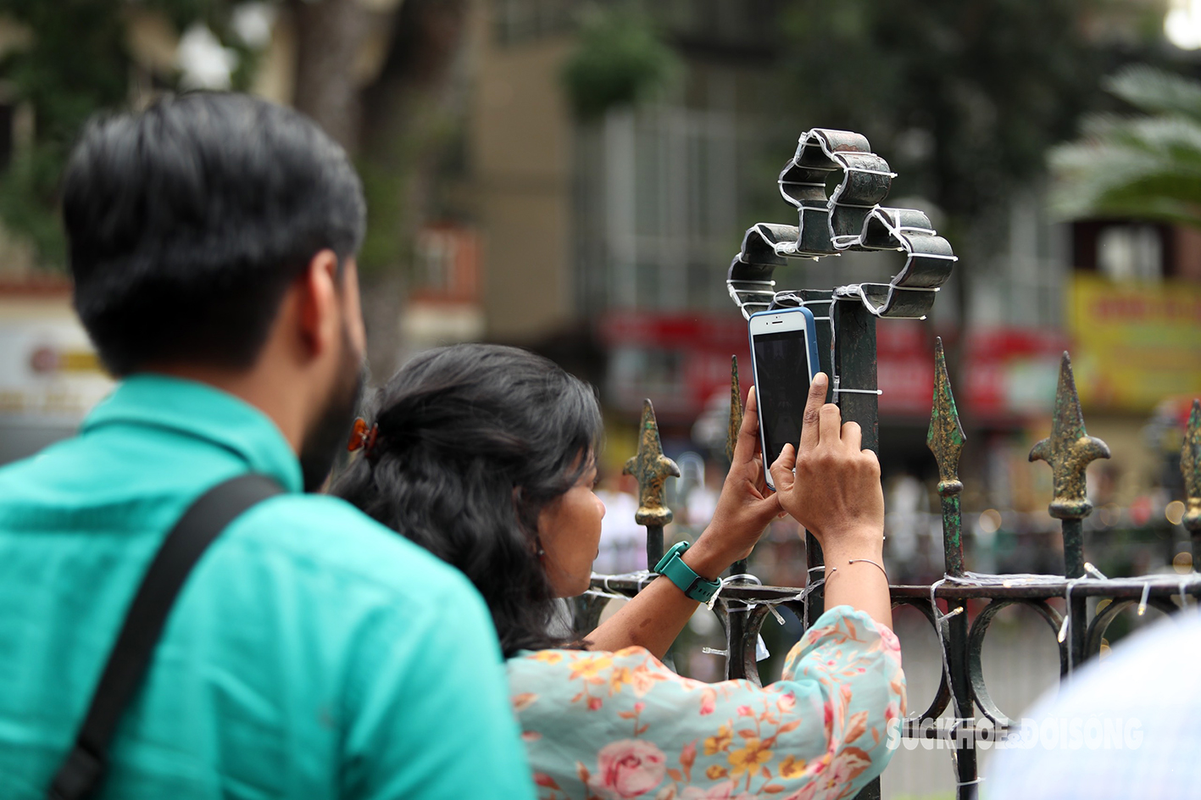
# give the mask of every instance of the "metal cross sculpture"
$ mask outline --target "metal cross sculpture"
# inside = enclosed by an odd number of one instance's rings
[[[817,328],[820,367],[831,377],[831,399],[840,405],[844,421],[858,421],[863,431],[863,446],[878,449],[878,390],[876,386],[876,318],[924,318],[932,308],[937,292],[949,277],[957,260],[949,243],[935,231],[928,217],[920,210],[883,207],[894,175],[885,159],[872,152],[867,138],[854,132],[815,128],[800,135],[796,151],[778,176],[781,197],[798,212],[798,225],[758,223],[748,229],[727,273],[727,290],[746,318],[758,311],[798,305],[813,306],[816,320],[828,323]],[[907,256],[902,268],[885,283],[859,283],[834,287],[828,290],[777,291],[774,272],[790,258],[817,259],[852,251],[901,251]],[[806,537],[810,569],[822,564],[821,548],[812,537]],[[841,178],[827,194],[827,187],[840,172]],[[811,606],[819,614],[820,602]]]
[[[774,270],[790,257],[815,259],[851,251],[901,250],[907,255],[904,267],[886,283],[861,283],[834,288],[834,298],[858,298],[873,316],[893,318],[922,318],[930,311],[937,291],[950,275],[956,258],[949,243],[935,232],[928,217],[919,210],[882,207],[878,204],[886,198],[894,175],[883,158],[873,153],[865,136],[852,132],[815,128],[801,135],[795,154],[783,169],[778,181],[782,198],[799,211],[798,226],[758,222],[746,232],[740,251],[730,266],[727,281],[728,291],[745,316],[772,307],[780,293],[775,292]],[[843,178],[827,197],[827,178],[840,170]]]

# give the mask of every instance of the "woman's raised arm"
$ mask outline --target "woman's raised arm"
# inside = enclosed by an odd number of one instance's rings
[[[698,539],[680,558],[703,579],[716,580],[736,561],[747,556],[770,521],[783,512],[777,497],[766,489],[759,452],[757,403],[752,387],[748,393],[745,412],[736,443],[732,464],[727,476],[712,520]],[[661,659],[698,606],[698,602],[686,596],[670,579],[660,576],[627,603],[615,614],[586,637],[592,650],[616,650],[632,646],[644,647]]]
[[[786,510],[820,541],[827,564],[826,608],[844,605],[863,611],[885,626],[891,626],[891,608],[882,559],[883,527],[883,499],[878,460],[871,451],[861,449],[861,430],[855,422],[841,423],[839,408],[824,401],[829,378],[822,372],[813,379],[804,414],[799,456],[790,444],[771,467],[778,493],[769,494],[764,482],[759,447],[757,402],[751,388],[733,459],[712,522],[682,558],[701,578],[717,580],[734,561],[747,556],[771,518]],[[665,577],[659,577],[586,638],[594,650],[614,650],[641,645],[661,659],[699,604]]]

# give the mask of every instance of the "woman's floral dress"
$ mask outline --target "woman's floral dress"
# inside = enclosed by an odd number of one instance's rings
[[[889,724],[905,716],[905,684],[896,636],[863,613],[842,605],[823,614],[788,654],[782,680],[763,688],[744,680],[710,684],[677,676],[643,648],[633,647],[614,652],[547,650],[522,654],[507,662],[512,699],[523,733],[540,798],[544,800],[689,800],[767,797],[794,800],[850,798],[885,768],[898,734]]]

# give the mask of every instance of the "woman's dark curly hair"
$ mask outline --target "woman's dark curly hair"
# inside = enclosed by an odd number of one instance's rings
[[[592,463],[603,426],[594,390],[547,359],[514,347],[468,344],[436,349],[419,355],[403,367],[372,400],[365,417],[379,428],[369,455],[357,457],[335,482],[331,491],[465,573],[488,602],[506,659],[520,650],[564,646],[547,631],[555,609],[553,591],[538,556],[537,521],[541,510],[572,487]]]

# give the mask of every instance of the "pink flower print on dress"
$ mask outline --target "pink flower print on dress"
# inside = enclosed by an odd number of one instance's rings
[[[651,742],[635,740],[624,740],[610,743],[600,750],[597,756],[597,769],[588,782],[590,788],[609,800],[625,800],[643,795],[657,787],[664,779],[666,772],[665,756],[661,749]]]

